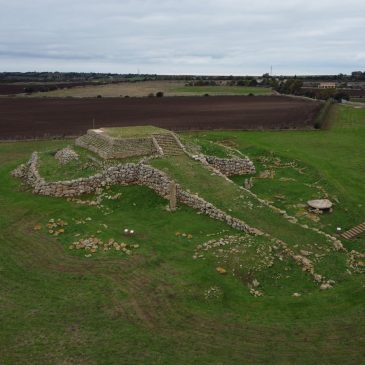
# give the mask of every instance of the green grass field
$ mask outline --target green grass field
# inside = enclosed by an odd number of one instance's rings
[[[365,110],[338,106],[333,108],[328,116],[331,126],[330,130],[270,133],[266,132],[206,132],[197,134],[193,133],[187,136],[202,145],[204,151],[214,150],[216,142],[235,147],[252,158],[260,170],[271,169],[276,156],[285,162],[295,162],[299,168],[303,167],[306,174],[301,174],[292,169],[278,169],[277,179],[271,180],[256,180],[253,190],[261,196],[275,200],[275,194],[282,194],[287,195],[288,203],[300,202],[298,194],[307,200],[311,198],[318,198],[315,192],[321,189],[291,183],[287,181],[277,181],[281,178],[289,178],[308,184],[317,183],[318,186],[327,190],[328,194],[340,202],[331,218],[332,227],[332,234],[335,227],[349,228],[354,224],[358,224],[365,220],[364,188],[363,183],[365,176],[364,162],[365,150],[364,142],[365,134]],[[264,157],[270,161],[259,162]],[[236,178],[237,182],[242,183],[242,178]]]
[[[0,364],[315,364],[359,364],[365,361],[364,275],[349,269],[346,254],[334,252],[322,236],[289,222],[263,205],[240,188],[245,177],[232,177],[232,184],[184,156],[152,160],[152,164],[176,179],[181,185],[257,228],[285,241],[295,252],[305,248],[320,256],[314,260],[316,271],[336,281],[333,289],[321,291],[308,274],[288,258],[275,254],[272,242],[264,237],[248,236],[182,205],[172,214],[166,210],[167,202],[146,188],[137,186],[117,186],[105,191],[101,207],[82,205],[63,199],[35,196],[10,175],[10,171],[29,158],[34,150],[41,152],[41,173],[48,179],[80,177],[99,171],[98,167],[88,164],[90,156],[78,149],[81,159],[64,172],[55,165],[52,152],[70,144],[69,141],[0,143]],[[226,157],[240,152],[252,158],[257,168],[252,191],[297,218],[300,223],[334,234],[338,226],[346,229],[365,221],[364,191],[365,169],[365,110],[335,105],[330,114],[331,128],[323,131],[247,132],[216,132],[184,133],[181,137],[184,143],[198,145],[204,153]],[[138,245],[129,255],[121,251],[99,251],[92,255],[82,250],[69,249],[72,242],[91,235],[106,241],[112,238],[131,246]],[[304,214],[303,202],[325,195],[336,202],[334,212],[315,218]],[[206,241],[239,234],[242,243],[205,250],[199,247]],[[56,237],[45,226],[50,219],[66,220],[65,232]],[[342,240],[346,248],[364,252],[364,235],[350,241]],[[259,281],[263,297],[253,297],[247,285],[253,278]],[[135,235],[126,237],[123,233],[124,228],[135,229]],[[272,179],[259,177],[264,171],[274,171]],[[216,272],[217,265],[227,269],[226,276]],[[121,194],[118,199],[107,199],[113,194]],[[299,292],[301,297],[293,297],[293,292]],[[197,251],[202,257],[192,258]]]
[[[251,93],[255,95],[270,95],[272,91],[270,88],[258,87],[215,86],[206,86],[200,87],[196,86],[186,86],[183,81],[172,80],[170,81],[152,81],[134,82],[100,85],[93,85],[83,86],[46,92],[35,92],[27,97],[96,97],[99,95],[103,97],[123,97],[127,95],[133,97],[146,97],[151,94],[155,95],[159,91],[163,92],[165,96],[203,95],[207,93],[211,95],[247,95]],[[25,94],[20,95],[24,98]]]

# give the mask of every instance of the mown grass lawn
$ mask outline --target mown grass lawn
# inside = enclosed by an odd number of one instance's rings
[[[208,240],[238,233],[226,225],[181,205],[173,215],[165,210],[167,202],[144,187],[113,187],[111,193],[122,193],[120,199],[104,202],[105,210],[61,199],[35,196],[10,175],[10,171],[29,158],[32,151],[53,151],[68,145],[69,141],[0,143],[0,364],[359,364],[365,362],[364,309],[364,276],[357,273],[347,274],[344,256],[331,251],[317,268],[336,280],[335,288],[321,292],[308,276],[289,260],[275,260],[274,266],[253,272],[263,287],[265,295],[257,298],[250,295],[244,276],[220,275],[214,270],[219,263],[209,252],[201,259],[192,259],[197,246]],[[333,110],[333,125],[330,130],[317,132],[206,132],[185,135],[186,139],[196,140],[212,153],[226,154],[216,142],[229,145],[252,157],[260,172],[271,168],[274,158],[280,158],[283,163],[295,160],[305,174],[291,168],[277,169],[273,180],[255,179],[253,191],[294,214],[296,210],[292,207],[302,195],[311,196],[319,193],[318,188],[304,185],[316,182],[338,201],[332,214],[320,218],[320,222],[313,222],[304,217],[300,219],[329,232],[340,223],[344,227],[364,221],[364,158],[365,110],[338,107]],[[247,222],[287,241],[289,245],[321,243],[320,237],[289,223],[265,208],[247,209],[250,199],[238,200],[242,178],[232,178],[236,184],[225,183],[188,159],[157,159],[153,163],[175,177],[184,187],[194,191]],[[119,252],[101,252],[86,258],[85,252],[68,249],[73,240],[92,234],[104,240],[112,238],[140,246],[129,256]],[[44,225],[52,218],[68,221],[64,234],[57,237],[50,235]],[[364,237],[343,243],[347,246],[363,252]],[[240,262],[251,265],[257,254],[249,250]],[[221,294],[218,298],[207,299],[207,291],[213,287],[218,288]],[[123,235],[124,228],[134,229],[136,234],[130,238]],[[263,238],[253,238],[253,247],[266,244]],[[296,298],[291,295],[298,290],[303,296]],[[42,224],[42,230],[34,231],[35,224]],[[190,234],[191,238],[176,233]],[[279,199],[274,195],[286,195]]]

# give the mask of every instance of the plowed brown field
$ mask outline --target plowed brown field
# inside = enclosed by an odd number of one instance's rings
[[[213,97],[180,97],[146,98],[56,99],[0,98],[0,139],[16,139],[40,137],[74,136],[82,134],[92,127],[95,119],[95,127],[145,125],[150,124],[173,130],[247,129],[280,129],[297,128],[301,129],[313,126],[315,118],[321,106],[319,102],[310,101],[287,97],[275,96],[231,96]]]

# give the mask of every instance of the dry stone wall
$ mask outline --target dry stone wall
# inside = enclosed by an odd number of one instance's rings
[[[112,158],[123,158],[133,156],[143,156],[147,155],[156,154],[157,150],[153,142],[152,138],[134,138],[132,139],[114,139],[112,144],[113,154]]]
[[[205,158],[209,165],[210,165],[219,171],[223,174],[227,176],[241,175],[248,174],[255,174],[256,170],[254,165],[252,161],[248,158],[238,158],[226,159],[220,158],[213,156],[205,156]]]
[[[87,178],[82,178],[70,181],[47,182],[40,175],[38,169],[38,155],[35,151],[27,163],[19,166],[11,175],[22,179],[25,183],[33,188],[33,192],[37,194],[58,197],[73,197],[81,195],[85,193],[91,193],[97,189],[105,186],[118,184],[123,185],[137,184],[148,187],[165,199],[169,199],[171,192],[171,186],[174,182],[166,174],[155,168],[142,164],[135,164],[131,163],[123,165],[119,165],[108,168],[101,173]],[[244,222],[227,214],[210,203],[201,198],[182,189],[180,185],[176,184],[176,200],[198,210],[212,218],[225,222],[229,225],[238,230],[253,234],[262,234],[262,232],[249,226]]]

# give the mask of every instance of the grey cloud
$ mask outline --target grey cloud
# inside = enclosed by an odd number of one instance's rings
[[[260,0],[256,1],[238,0],[217,1],[167,0],[156,1],[148,0],[106,0],[102,2],[94,0],[63,1],[47,0],[16,0],[8,1],[0,0],[0,70],[35,70],[48,69],[85,71],[136,72],[137,68],[146,73],[258,74],[268,71],[271,63],[277,73],[330,73],[349,72],[355,69],[365,70],[365,2],[358,0],[348,0],[345,5],[338,0],[281,0]]]

